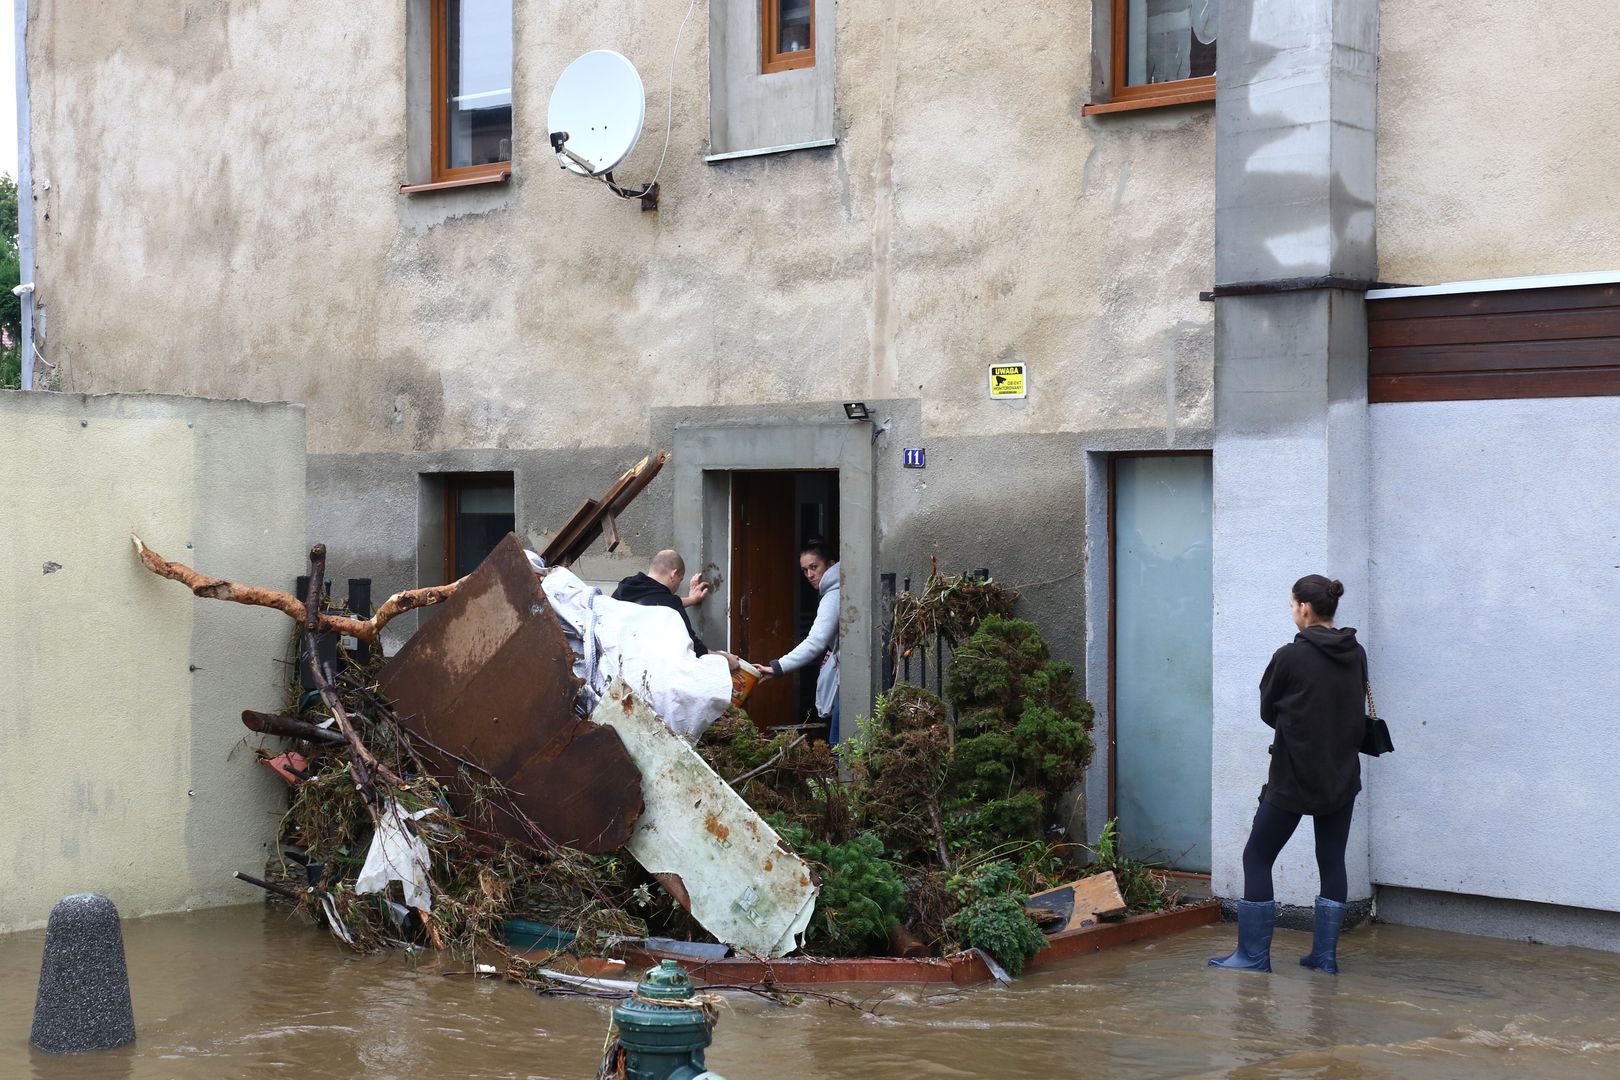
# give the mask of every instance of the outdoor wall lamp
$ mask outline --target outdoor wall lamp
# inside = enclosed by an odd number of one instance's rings
[[[852,421],[861,421],[870,422],[871,416],[867,405],[863,402],[844,402],[843,407],[847,418]]]

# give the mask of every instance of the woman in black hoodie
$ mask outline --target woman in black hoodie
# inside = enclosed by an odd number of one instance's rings
[[[1336,949],[1348,894],[1345,854],[1355,798],[1361,787],[1358,754],[1365,727],[1363,704],[1367,679],[1366,655],[1352,628],[1335,628],[1332,620],[1344,590],[1341,582],[1313,574],[1294,583],[1290,604],[1298,634],[1293,641],[1276,651],[1260,683],[1260,718],[1274,730],[1269,774],[1244,852],[1244,898],[1238,903],[1239,947],[1229,956],[1210,960],[1212,966],[1269,972],[1275,909],[1271,867],[1303,816],[1312,815],[1322,894],[1316,898],[1313,950],[1299,961],[1303,966],[1337,974]]]

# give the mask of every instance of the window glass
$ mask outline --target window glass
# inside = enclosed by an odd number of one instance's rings
[[[1214,75],[1216,68],[1216,41],[1218,0],[1126,0],[1126,85],[1132,86],[1177,81]]]
[[[450,580],[455,580],[475,570],[503,538],[515,529],[514,492],[511,480],[509,476],[501,480],[462,479],[452,488],[453,508],[453,562]]]
[[[777,7],[778,24],[777,29],[777,54],[787,54],[805,51],[811,48],[812,0],[779,0]]]
[[[512,0],[447,0],[446,77],[448,118],[445,167],[450,169],[510,161],[512,136]]]

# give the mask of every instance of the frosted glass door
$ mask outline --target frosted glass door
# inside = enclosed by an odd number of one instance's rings
[[[1123,850],[1131,856],[1185,871],[1210,872],[1212,701],[1212,457],[1190,456],[1117,457],[1114,462],[1113,537],[1115,804]]]

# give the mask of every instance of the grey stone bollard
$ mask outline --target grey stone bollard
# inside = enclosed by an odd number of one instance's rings
[[[42,1051],[61,1054],[108,1049],[133,1042],[136,1037],[129,984],[119,917],[113,902],[97,893],[84,893],[67,896],[55,905],[49,918],[30,1042]]]

